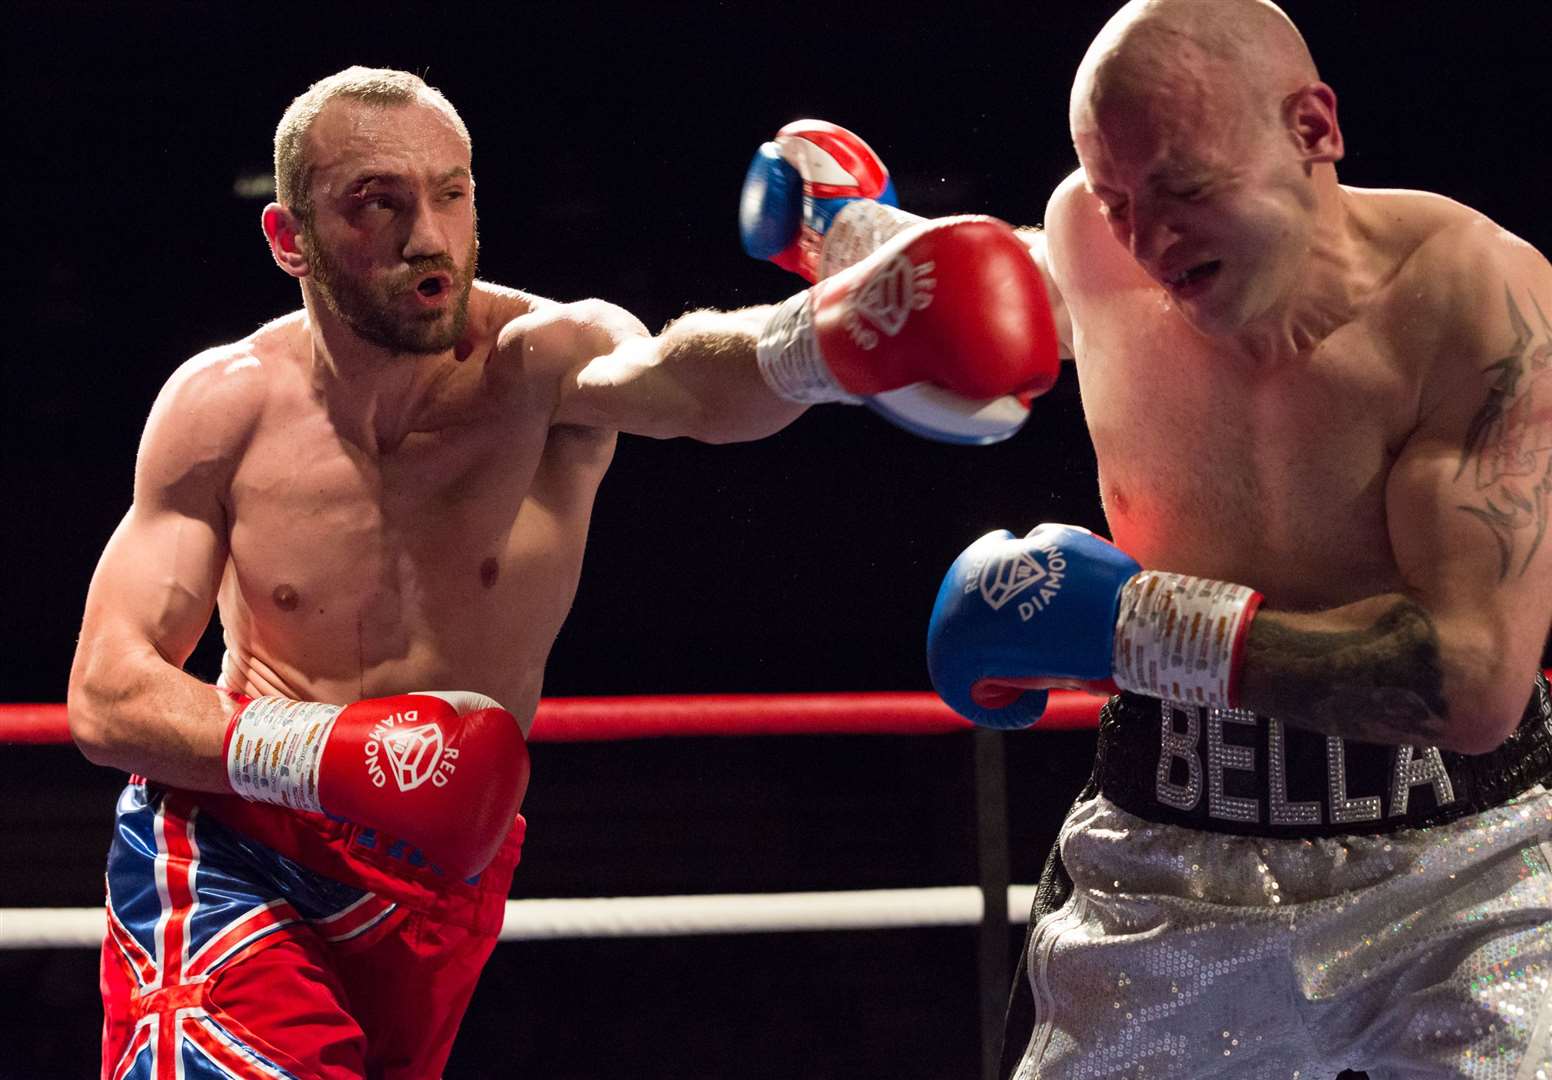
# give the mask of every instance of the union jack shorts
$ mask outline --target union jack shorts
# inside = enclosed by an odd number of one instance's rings
[[[439,870],[371,831],[321,817],[132,782],[120,796],[107,871],[107,932],[100,964],[104,1009],[102,1080],[206,1080],[210,1078],[290,1078],[294,1080],[426,1080],[440,1075],[481,970],[495,943],[523,832],[521,817],[492,867],[469,881],[438,881]]]

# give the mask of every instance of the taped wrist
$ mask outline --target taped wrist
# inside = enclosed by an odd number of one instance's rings
[[[303,811],[319,812],[318,775],[324,745],[342,708],[336,705],[296,701],[281,697],[262,697],[251,700],[234,718],[226,743],[226,771],[233,791],[248,800],[272,803]]]
[[[1238,705],[1237,677],[1248,628],[1262,597],[1256,590],[1232,583],[1157,571],[1141,571],[1123,584],[1115,627],[1112,664],[1114,681],[1122,689],[1183,703],[1230,708]]]
[[[822,280],[866,258],[894,236],[905,230],[924,223],[927,219],[870,199],[858,199],[848,204],[838,212],[825,232],[817,269],[817,280]]]
[[[756,355],[761,374],[772,391],[785,400],[808,404],[839,402],[856,404],[862,399],[849,393],[837,382],[821,355],[813,325],[811,291],[796,294],[778,306],[763,328],[756,345]]]

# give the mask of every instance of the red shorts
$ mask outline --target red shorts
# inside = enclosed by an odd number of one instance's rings
[[[404,843],[344,822],[237,799],[131,783],[120,796],[108,866],[108,932],[102,953],[101,982],[105,1013],[103,1080],[242,1078],[429,1080],[440,1075],[482,967],[495,944],[525,828],[520,816],[490,868],[468,881],[451,880]]]

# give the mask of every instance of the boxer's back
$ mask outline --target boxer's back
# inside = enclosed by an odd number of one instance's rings
[[[222,679],[235,689],[333,702],[426,687],[477,686],[528,722],[540,691],[543,663],[575,593],[593,498],[614,449],[613,433],[550,425],[554,396],[542,373],[506,370],[483,354],[429,365],[399,418],[339,407],[342,387],[319,388],[299,318],[274,323],[237,348],[249,351],[248,432],[232,464],[226,501],[229,554],[218,596],[227,649]]]
[[[1480,218],[1457,204],[1419,193],[1347,191],[1366,229],[1348,275],[1352,313],[1335,319],[1291,361],[1259,363],[1192,329],[1110,232],[1097,200],[1083,190],[1077,173],[1054,196],[1047,215],[1051,268],[1073,320],[1075,363],[1098,463],[1106,515],[1115,540],[1148,566],[1219,579],[1252,582],[1281,606],[1333,606],[1400,586],[1386,528],[1385,481],[1390,465],[1415,426],[1433,356],[1447,337],[1434,310],[1423,320],[1416,286],[1427,240]]]

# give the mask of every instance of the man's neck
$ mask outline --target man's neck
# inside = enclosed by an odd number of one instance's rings
[[[1255,364],[1276,365],[1303,357],[1336,330],[1352,322],[1384,276],[1375,264],[1374,253],[1356,224],[1348,192],[1337,184],[1332,170],[1328,183],[1316,183],[1316,222],[1298,274],[1286,300],[1233,336],[1238,350]]]
[[[305,327],[310,350],[307,360],[312,393],[321,401],[340,434],[370,454],[391,453],[414,429],[428,393],[455,363],[452,350],[431,354],[395,352],[362,339],[331,312],[307,298]]]

